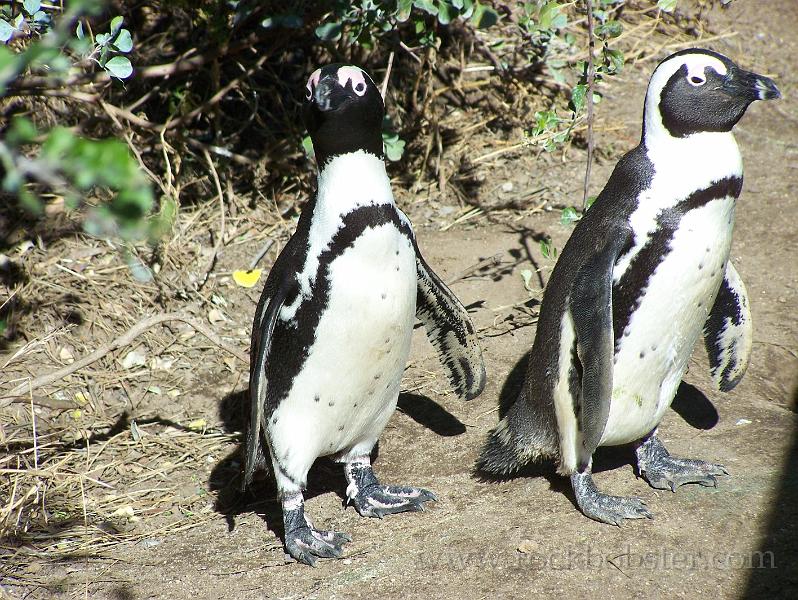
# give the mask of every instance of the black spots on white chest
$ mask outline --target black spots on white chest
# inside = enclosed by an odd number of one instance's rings
[[[655,217],[653,231],[634,232],[630,243],[624,250],[616,263],[616,269],[623,269],[614,275],[613,296],[613,325],[617,351],[623,337],[628,336],[631,317],[640,307],[644,297],[648,294],[653,277],[668,279],[672,292],[670,299],[677,303],[694,302],[703,304],[712,300],[722,277],[722,270],[728,255],[733,225],[734,202],[741,189],[742,181],[740,177],[730,176],[694,192],[683,200],[668,208],[661,210]],[[709,311],[709,306],[685,307],[685,309],[697,308]],[[696,294],[682,293],[697,286]]]

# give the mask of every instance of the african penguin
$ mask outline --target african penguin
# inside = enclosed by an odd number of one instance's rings
[[[317,557],[339,557],[349,535],[316,529],[304,512],[303,490],[309,469],[318,457],[329,456],[344,465],[347,498],[362,516],[380,517],[392,513],[423,510],[423,503],[436,498],[431,492],[415,487],[380,485],[370,465],[370,454],[396,406],[416,316],[421,320],[442,359],[447,376],[458,394],[468,399],[478,396],[485,384],[485,370],[474,327],[464,307],[428,266],[419,251],[410,222],[395,205],[384,163],[381,127],[384,114],[383,98],[371,78],[359,67],[335,64],[314,71],[306,84],[303,116],[312,140],[319,171],[317,195],[304,207],[296,230],[277,259],[265,283],[253,324],[250,379],[251,421],[247,441],[245,484],[249,484],[256,469],[264,464],[267,447],[283,508],[286,550],[297,560],[313,566]]]
[[[652,517],[641,500],[599,493],[591,477],[592,455],[598,446],[635,443],[639,471],[652,487],[673,490],[686,483],[716,486],[716,476],[728,473],[721,465],[671,457],[657,436],[657,427],[675,395],[696,342],[703,333],[714,381],[723,392],[733,389],[746,371],[752,342],[750,311],[744,286],[729,259],[735,204],[742,187],[742,160],[731,130],[754,100],[779,98],[779,91],[770,79],[741,69],[725,56],[704,49],[688,49],[669,56],[656,67],[647,89],[641,143],[619,161],[605,187],[573,231],[558,260],[545,291],[538,326],[522,390],[497,427],[491,433],[477,465],[487,473],[506,474],[537,458],[552,457],[559,461],[558,472],[569,475],[580,510],[591,519],[618,525],[625,518]]]

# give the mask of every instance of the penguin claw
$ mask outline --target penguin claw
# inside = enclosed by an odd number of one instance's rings
[[[314,567],[318,558],[340,558],[343,553],[343,544],[351,541],[351,535],[341,532],[317,530],[309,526],[294,529],[286,532],[285,545],[289,555],[298,562]]]
[[[578,473],[571,475],[571,480],[578,506],[584,515],[594,520],[612,525],[619,526],[627,519],[654,518],[653,514],[649,511],[644,501],[637,497],[626,497],[606,495],[598,491],[589,471]]]
[[[636,451],[638,458],[638,466],[640,474],[654,489],[669,489],[674,492],[679,487],[686,484],[693,483],[706,487],[717,487],[717,477],[729,474],[727,469],[722,465],[699,460],[678,458],[671,456],[658,437],[653,435],[640,444]]]
[[[653,520],[654,516],[646,507],[644,502],[640,499],[635,497],[627,497],[612,496],[600,494],[596,499],[596,505],[590,507],[586,506],[583,511],[587,516],[595,520],[620,527],[626,519],[636,519],[645,518]]]
[[[425,510],[424,502],[437,500],[436,496],[427,490],[408,486],[393,486],[373,485],[363,490],[360,490],[351,500],[360,515],[378,518],[382,519],[385,515],[406,512],[421,512]]]

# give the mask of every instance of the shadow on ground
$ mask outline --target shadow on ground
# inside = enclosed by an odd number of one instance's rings
[[[746,589],[741,598],[756,600],[764,598],[798,598],[798,426],[798,421],[793,417],[793,438],[781,474],[781,486],[771,510],[767,526],[762,535],[758,551],[745,558],[751,562],[745,566],[749,568],[749,576]],[[792,400],[793,407],[798,406],[798,386],[795,387]]]

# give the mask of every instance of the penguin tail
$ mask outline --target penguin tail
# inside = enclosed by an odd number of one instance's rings
[[[559,454],[556,424],[548,415],[536,415],[535,412],[522,394],[500,422],[490,433],[477,462],[477,469],[482,472],[498,476],[509,475],[519,470],[527,464],[549,458],[557,458]]]

